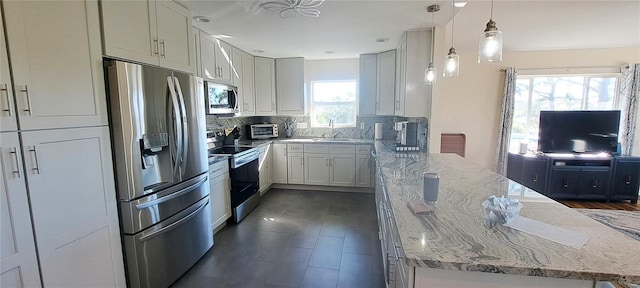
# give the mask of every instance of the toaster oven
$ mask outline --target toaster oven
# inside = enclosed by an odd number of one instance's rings
[[[278,136],[278,125],[276,124],[253,124],[255,125],[250,125],[250,135],[251,139],[260,139],[277,138]]]

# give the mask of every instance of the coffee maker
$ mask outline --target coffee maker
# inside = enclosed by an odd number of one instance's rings
[[[395,130],[397,131],[396,144],[396,151],[415,151],[419,150],[418,135],[418,122],[413,122],[404,121],[400,122],[395,122]]]

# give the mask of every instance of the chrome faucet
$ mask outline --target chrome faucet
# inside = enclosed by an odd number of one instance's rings
[[[329,121],[329,125],[331,128],[331,138],[334,138],[335,136],[334,132],[335,126],[335,120],[332,118],[330,118]]]

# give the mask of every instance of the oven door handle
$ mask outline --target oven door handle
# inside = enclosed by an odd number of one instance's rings
[[[243,165],[248,163],[259,158],[259,153],[255,152],[250,152],[252,153],[246,154],[247,155],[241,157],[238,159],[234,159],[233,164],[231,168],[237,168],[243,166]]]

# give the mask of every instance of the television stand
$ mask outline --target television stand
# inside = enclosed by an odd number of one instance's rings
[[[614,200],[630,200],[632,204],[637,204],[640,185],[640,157],[626,156],[615,156],[604,154],[548,154],[544,155],[528,154],[519,154],[509,153],[507,167],[507,177],[553,199],[603,200],[608,202]]]

